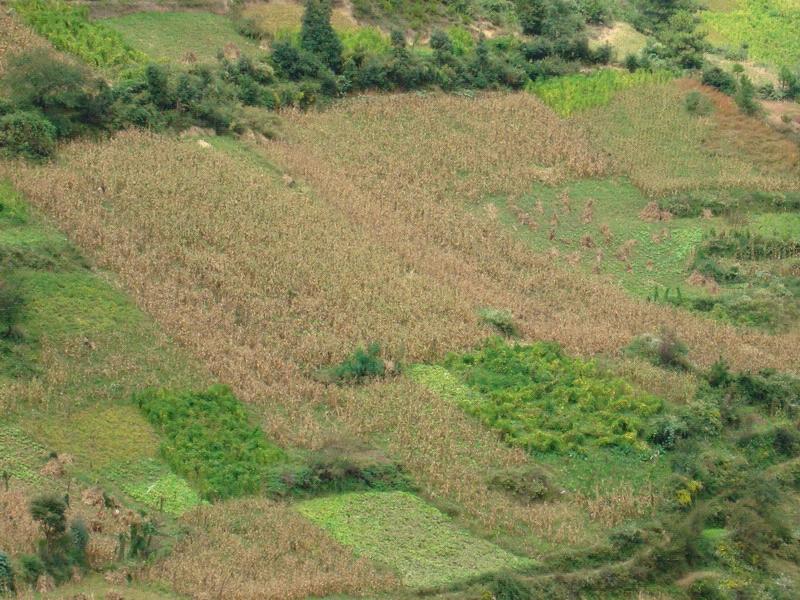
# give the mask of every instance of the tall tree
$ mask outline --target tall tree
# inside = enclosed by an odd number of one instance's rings
[[[340,72],[342,67],[342,44],[331,24],[331,18],[332,8],[330,0],[307,0],[301,26],[300,41],[302,48],[317,56],[321,62],[335,72]]]

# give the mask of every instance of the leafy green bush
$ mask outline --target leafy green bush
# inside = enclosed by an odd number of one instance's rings
[[[18,111],[0,117],[0,147],[12,155],[19,155],[30,158],[47,158],[54,154],[56,147],[56,127],[42,115],[36,112]]]
[[[33,555],[21,555],[20,560],[21,574],[24,581],[30,585],[35,585],[38,579],[47,572],[44,564],[39,556]]]
[[[381,350],[379,344],[372,343],[366,348],[357,348],[352,355],[339,364],[329,368],[323,369],[317,374],[321,381],[332,383],[350,383],[355,384],[360,383],[367,379],[384,376],[386,369],[385,363],[380,357]]]
[[[14,575],[9,558],[4,552],[0,551],[0,595],[11,593],[15,591]]]
[[[734,77],[719,67],[712,66],[703,70],[702,77],[702,83],[715,88],[728,95],[733,95],[737,89],[737,84]]]
[[[756,115],[761,111],[761,107],[756,98],[756,93],[755,88],[751,80],[745,75],[741,75],[737,92],[734,97],[734,99],[740,110],[747,115]]]
[[[88,6],[71,4],[61,0],[17,0],[11,4],[14,9],[35,31],[49,40],[57,49],[74,54],[90,64],[102,67],[129,67],[146,62],[146,56],[127,45],[119,33],[101,23],[89,19]]]
[[[538,343],[531,345],[509,345],[499,340],[492,340],[477,352],[460,355],[450,355],[445,362],[446,368],[461,379],[476,394],[466,394],[458,400],[465,410],[481,419],[487,425],[500,432],[508,443],[536,452],[569,452],[592,446],[601,447],[617,446],[632,449],[645,449],[644,434],[647,420],[662,410],[662,401],[635,389],[623,380],[605,373],[593,362],[566,356],[556,344]]]
[[[76,520],[71,523],[68,531],[66,515],[67,504],[60,496],[46,494],[32,499],[30,506],[31,517],[38,523],[45,538],[40,541],[38,551],[39,562],[33,561],[25,568],[31,578],[42,574],[40,566],[58,582],[63,582],[71,576],[74,567],[82,568],[86,567],[86,551],[89,540],[89,533],[82,521]]]
[[[203,497],[212,500],[257,493],[264,490],[268,469],[285,458],[282,450],[268,442],[260,428],[251,424],[245,409],[227,386],[215,385],[204,391],[192,392],[173,392],[165,390],[150,390],[136,395],[135,400],[150,422],[160,430],[166,438],[160,449],[165,459],[175,471],[194,484]]]

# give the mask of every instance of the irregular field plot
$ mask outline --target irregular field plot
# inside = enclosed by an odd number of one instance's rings
[[[300,503],[297,508],[299,512],[330,532],[336,540],[353,548],[357,555],[364,556],[387,565],[397,572],[404,584],[414,587],[429,587],[446,584],[494,571],[520,568],[532,564],[529,560],[516,557],[490,543],[474,537],[456,527],[447,517],[415,496],[405,492],[366,492],[320,498]]]
[[[218,52],[228,44],[234,44],[238,49],[246,54],[258,52],[258,44],[239,34],[231,20],[224,16],[200,12],[138,12],[127,15],[104,20],[103,23],[122,34],[127,43],[156,60],[180,61],[189,53],[193,53],[200,62],[213,62]]]
[[[706,223],[698,219],[678,219],[648,222],[638,216],[650,202],[638,189],[625,180],[586,180],[555,187],[537,185],[525,196],[514,201],[499,200],[496,204],[501,210],[501,218],[538,251],[556,250],[564,263],[608,274],[625,288],[642,296],[650,293],[655,286],[669,287],[682,285],[687,275],[686,268],[693,248],[701,239]],[[631,251],[622,249],[627,244]]]
[[[192,533],[177,545],[166,559],[152,567],[146,577],[155,582],[167,583],[179,593],[201,598],[208,597],[211,589],[214,596],[239,600],[260,599],[290,600],[333,594],[361,594],[373,592],[396,585],[396,579],[389,574],[376,572],[367,560],[355,558],[349,550],[333,540],[331,536],[309,522],[288,506],[261,499],[249,499],[223,502],[196,510],[184,516],[183,523]]]
[[[683,104],[686,94],[701,87],[695,83],[681,80],[655,86],[641,86],[620,92],[607,106],[588,110],[573,116],[574,122],[588,133],[596,148],[602,148],[609,153],[613,172],[630,177],[633,183],[649,195],[660,196],[686,190],[732,188],[756,189],[766,191],[800,188],[797,147],[758,119],[742,116],[731,99],[706,88],[701,89],[712,101],[714,109],[710,117],[700,117],[689,114]]]
[[[640,85],[662,83],[671,79],[672,75],[666,72],[650,72],[642,70],[633,73],[611,69],[604,69],[588,74],[581,74],[558,77],[532,82],[525,89],[536,95],[556,112],[563,116],[568,116],[574,112],[608,104],[618,92]]]

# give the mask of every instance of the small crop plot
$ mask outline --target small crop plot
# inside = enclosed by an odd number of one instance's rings
[[[117,32],[101,23],[89,19],[88,7],[69,4],[62,0],[17,0],[12,5],[17,14],[39,34],[48,39],[57,49],[74,54],[90,64],[100,67],[118,68],[134,66],[144,61],[145,55],[129,46]]]
[[[590,74],[579,74],[547,79],[530,83],[526,89],[535,94],[560,115],[567,116],[577,111],[608,104],[619,91],[640,85],[667,82],[673,77],[667,72],[650,72],[641,70],[633,73],[608,69],[596,71]]]
[[[47,452],[45,448],[27,436],[23,430],[16,426],[0,424],[0,475],[7,474],[12,485],[17,481],[22,481],[29,484],[39,484],[42,480],[39,470],[45,463],[47,459]]]
[[[114,482],[124,492],[130,497],[152,509],[156,509],[178,517],[202,502],[198,494],[191,488],[186,480],[171,472],[161,461],[153,459],[144,459],[137,461],[127,461],[111,465],[104,473],[110,481]]]
[[[303,8],[301,3],[291,2],[284,0],[273,1],[266,3],[255,3],[245,6],[242,11],[244,17],[251,20],[261,34],[268,38],[280,37],[284,35],[291,35],[300,31]],[[344,9],[334,8],[331,17],[332,26],[339,32],[351,31],[358,27],[355,21]]]
[[[616,447],[644,450],[647,446],[643,436],[648,418],[662,411],[662,401],[648,394],[638,391],[622,379],[603,373],[594,362],[566,356],[555,344],[509,345],[501,341],[492,341],[476,352],[448,357],[444,365],[448,372],[439,377],[431,377],[432,372],[422,372],[424,380],[439,380],[431,387],[448,388],[464,409],[501,434],[507,443],[532,451],[546,453],[580,452],[596,447]],[[465,394],[454,387],[451,375],[466,386]]]
[[[268,442],[262,430],[250,424],[247,411],[227,387],[216,385],[204,391],[176,393],[167,391],[148,391],[137,396],[137,402],[150,422],[162,432],[165,438],[161,446],[161,453],[173,469],[190,480],[205,499],[219,499],[259,492],[264,488],[269,467],[283,460],[285,456],[282,450]]]
[[[115,463],[155,457],[159,440],[152,427],[133,406],[112,406],[110,407],[95,407],[74,413],[69,416],[38,417],[25,424],[27,429],[33,432],[50,446],[75,457],[80,466],[93,470],[102,470]]]
[[[187,58],[191,54],[200,62],[213,62],[217,54],[229,44],[235,45],[238,50],[246,54],[258,52],[258,44],[238,33],[232,21],[226,17],[209,13],[197,12],[140,12],[104,20],[103,23],[120,34],[127,43],[153,59],[177,62]]]
[[[298,505],[299,512],[328,531],[339,542],[353,548],[356,554],[387,565],[398,573],[404,584],[414,587],[431,587],[455,582],[495,571],[522,568],[531,565],[531,561],[517,557],[486,541],[475,537],[454,525],[449,518],[417,497],[406,492],[365,492],[325,497],[303,502]]]

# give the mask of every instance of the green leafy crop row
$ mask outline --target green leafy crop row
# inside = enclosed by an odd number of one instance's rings
[[[12,4],[15,10],[35,31],[49,40],[57,49],[74,54],[90,64],[101,67],[125,67],[144,63],[147,59],[145,55],[127,45],[119,33],[101,23],[89,20],[87,7],[68,4],[62,0],[18,0]]]

